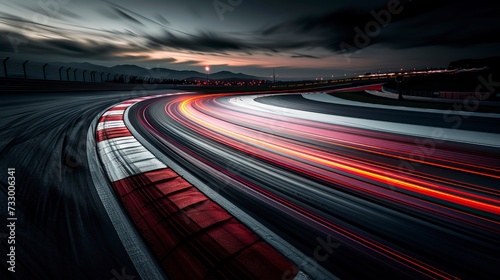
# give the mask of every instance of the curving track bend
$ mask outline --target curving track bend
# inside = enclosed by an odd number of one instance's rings
[[[343,279],[377,278],[404,279],[410,278],[427,279],[499,279],[500,273],[497,267],[500,260],[500,161],[498,116],[469,115],[457,129],[439,113],[366,108],[307,100],[300,95],[264,95],[260,96],[222,94],[170,96],[143,101],[131,107],[128,112],[132,127],[154,147],[170,157],[197,178],[308,256],[298,266],[314,263]]]
[[[206,271],[196,270],[167,275],[173,278],[222,277],[270,278],[269,270],[279,279],[302,278],[301,270],[311,276],[323,275],[324,269],[343,279],[375,278],[404,279],[499,279],[500,247],[500,182],[500,153],[498,115],[438,112],[380,108],[316,101],[298,94],[262,95],[225,94],[215,95],[188,94],[148,99],[135,104],[124,112],[129,130],[99,134],[104,127],[93,127],[98,115],[117,102],[154,92],[96,92],[92,93],[30,94],[3,95],[0,107],[0,165],[2,172],[11,167],[16,167],[17,261],[16,279],[106,279],[144,276],[149,271],[140,271],[128,245],[122,242],[121,235],[137,238],[126,232],[119,232],[102,201],[93,175],[100,160],[90,152],[96,143],[98,151],[113,149],[102,141],[116,136],[114,148],[125,146],[151,159],[168,157],[193,178],[210,188],[249,215],[249,219],[231,217],[228,213],[195,190],[200,186],[187,182],[163,163],[150,167],[143,164],[141,176],[125,162],[124,169],[111,168],[117,177],[107,175],[119,198],[128,194],[118,192],[132,183],[148,183],[138,194],[157,195],[150,184],[161,185],[165,191],[176,181],[177,204],[197,200],[177,215],[175,211],[162,224],[190,221],[184,228],[176,228],[177,236],[171,251],[187,246],[207,263],[218,257],[216,267]],[[212,231],[247,238],[220,250],[205,250],[222,245],[213,240],[227,240],[222,235],[210,239],[195,232],[198,222],[211,227]],[[298,260],[281,247],[279,255],[266,244],[276,245],[276,234],[303,254]],[[177,272],[176,261],[184,265],[196,262],[192,255],[181,255],[187,259],[159,258],[159,265]],[[250,218],[262,224],[275,235],[249,232],[242,224],[248,225]],[[6,176],[1,176],[0,202],[6,206]],[[4,229],[0,234],[2,252],[8,249]],[[136,224],[146,242],[155,238],[144,234],[144,224]],[[97,139],[88,140],[89,128],[97,130]],[[105,116],[99,121],[118,121],[118,117]],[[219,214],[208,220],[205,214],[215,210]],[[266,256],[256,264],[254,252]],[[157,200],[148,205],[160,211]],[[3,269],[0,278],[13,277]],[[187,241],[177,237],[194,233]],[[155,222],[150,212],[144,221]],[[147,233],[162,234],[151,227]],[[122,156],[127,149],[113,150]],[[211,241],[212,247],[197,246]],[[144,217],[128,213],[139,221]],[[155,155],[140,148],[141,143]],[[140,144],[132,136],[142,139]],[[5,210],[0,215],[5,220]]]
[[[142,90],[134,91],[47,93],[21,93],[11,94],[1,93],[0,110],[0,196],[2,228],[0,232],[0,250],[2,254],[2,269],[0,273],[0,279],[110,279],[125,275],[137,277],[138,273],[119,238],[102,204],[92,180],[90,162],[98,163],[96,158],[87,157],[87,150],[92,144],[87,141],[88,130],[95,118],[104,110],[115,103],[155,92]],[[16,274],[7,271],[6,253],[11,245],[7,243],[7,229],[5,225],[7,214],[7,168],[16,168]]]

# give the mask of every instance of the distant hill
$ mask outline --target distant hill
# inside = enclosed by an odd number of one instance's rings
[[[176,70],[165,68],[155,68],[149,69],[134,65],[118,65],[111,67],[102,66],[89,63],[57,63],[55,62],[50,64],[52,64],[75,68],[84,69],[91,71],[105,72],[113,74],[121,74],[145,77],[150,77],[167,79],[180,80],[191,79],[189,80],[203,79],[207,79],[206,73],[202,73],[197,71],[183,70]],[[235,73],[228,71],[219,71],[221,72],[211,73],[208,76],[210,80],[225,80],[229,79],[246,80],[262,80],[262,78],[241,73]]]
[[[242,73],[235,73],[227,71],[219,71],[221,72],[214,73],[210,75],[209,76],[210,79],[222,80],[229,79],[237,79],[246,80],[263,79],[254,76],[250,76]]]
[[[135,65],[118,65],[116,66],[110,67],[109,70],[114,72],[132,75],[138,75],[135,73],[141,72],[139,71],[144,71],[145,68],[140,67]]]

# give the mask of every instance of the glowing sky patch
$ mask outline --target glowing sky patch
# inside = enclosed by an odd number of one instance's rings
[[[203,70],[204,65],[219,65],[227,70],[268,77],[270,68],[277,68],[283,77],[328,77],[345,73],[385,71],[401,68],[445,67],[452,60],[467,58],[479,58],[496,55],[500,45],[500,40],[490,34],[500,34],[500,27],[495,17],[500,11],[500,5],[481,0],[470,3],[466,1],[443,1],[439,2],[398,0],[398,12],[386,17],[391,1],[328,1],[324,0],[306,1],[250,1],[246,0],[225,2],[231,8],[222,11],[215,8],[212,1],[193,0],[185,1],[108,1],[90,0],[83,2],[74,0],[16,1],[0,0],[0,55],[6,56],[54,61],[71,61],[88,62],[110,66],[118,64],[157,65],[178,70]],[[346,50],[345,45],[353,47]]]

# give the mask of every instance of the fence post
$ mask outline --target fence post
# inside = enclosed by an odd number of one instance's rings
[[[76,83],[76,71],[79,69],[77,68],[73,71],[74,76],[74,80]]]
[[[64,67],[65,66],[61,66],[59,69],[60,82],[61,80],[62,82],[62,75],[61,71]]]
[[[27,79],[26,66],[26,65],[28,62],[28,60],[26,60],[23,64],[23,66],[24,78]]]
[[[84,70],[82,75],[83,77],[83,82],[86,82],[85,75],[85,74],[87,70]]]
[[[5,78],[8,78],[7,67],[6,62],[7,64],[7,59],[8,61],[10,57],[6,57],[3,61],[4,71]]]
[[[66,72],[67,74],[67,81],[69,81],[69,69],[70,71],[71,67],[69,67]]]
[[[46,68],[48,64],[46,64],[48,63],[44,64],[42,68],[43,70],[44,81],[45,79],[46,81]]]

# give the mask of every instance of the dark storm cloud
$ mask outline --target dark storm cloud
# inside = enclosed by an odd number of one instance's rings
[[[373,14],[388,9],[387,5],[390,1],[380,1],[378,6],[372,9],[365,9],[360,5],[353,2],[342,8],[333,10],[326,14],[313,16],[309,15],[290,20],[253,32],[247,32],[241,36],[229,36],[207,30],[194,34],[175,35],[171,32],[165,32],[163,36],[151,36],[145,35],[149,42],[149,47],[154,48],[168,47],[172,48],[205,52],[218,52],[235,51],[250,54],[255,51],[265,51],[274,53],[297,50],[303,48],[321,48],[333,53],[338,53],[342,51],[341,43],[346,43],[351,46],[355,46],[356,27],[364,32],[367,24],[375,21]],[[499,5],[491,5],[492,2],[480,0],[472,3],[465,1],[417,1],[401,0],[399,5],[401,12],[391,15],[389,25],[380,28],[378,35],[369,38],[369,45],[382,44],[386,47],[394,49],[427,46],[443,46],[466,47],[471,45],[500,42],[500,37],[494,35],[500,33],[500,25],[495,23],[497,16],[500,12]],[[314,55],[307,54],[309,58],[318,58]],[[354,51],[360,48],[354,48],[347,51]],[[307,57],[297,56],[292,53],[291,57]]]
[[[0,23],[4,23],[5,25],[10,27],[12,36],[19,34],[25,34],[25,32],[34,32],[40,35],[50,34],[65,37],[79,32],[83,34],[95,34],[99,33],[99,35],[108,34],[104,36],[113,36],[117,38],[123,34],[138,36],[138,34],[128,30],[125,31],[107,30],[99,28],[93,28],[75,24],[67,23],[64,28],[54,26],[47,24],[32,21],[27,19],[4,13],[0,11]]]
[[[40,1],[38,5],[33,7],[31,6],[20,4],[19,5],[32,13],[32,15],[43,15],[54,19],[75,18],[80,18],[82,17],[78,14],[66,8],[62,5],[52,6],[51,7],[50,2],[44,2]],[[49,4],[48,6],[42,5],[46,3],[50,3]]]
[[[294,58],[305,58],[320,59],[320,57],[318,56],[303,54],[294,54],[289,57]]]
[[[94,41],[90,41],[86,44],[81,43],[68,40],[52,39],[43,40],[43,45],[48,49],[53,49],[57,50],[61,53],[66,53],[70,55],[75,55],[91,57],[101,56],[106,57],[116,55],[119,51],[123,51],[123,47],[117,47],[113,44],[107,43],[101,43]]]
[[[235,51],[233,50],[240,51],[249,47],[237,40],[221,36],[211,32],[204,32],[198,35],[186,36],[178,36],[166,31],[165,35],[161,37],[152,36],[148,38],[153,44],[151,45],[162,46],[166,46],[178,49],[183,49],[197,51]]]
[[[158,13],[155,15],[155,19],[160,23],[166,25],[170,25],[170,23],[165,17]]]
[[[24,18],[13,15],[7,14],[0,11],[0,23],[3,23],[13,28],[17,28],[16,33],[19,33],[23,31],[22,29],[30,29],[35,28],[34,26],[42,31],[49,31],[51,32],[57,30],[53,26],[41,23],[36,23],[30,20],[28,20]]]
[[[326,0],[316,0],[309,3],[297,0],[291,0],[285,4],[280,1],[245,1],[231,11],[227,11],[225,21],[220,21],[210,1],[195,0],[183,1],[183,5],[157,0],[138,1],[126,0],[113,2],[97,0],[86,0],[90,3],[85,7],[76,1],[69,2],[67,11],[40,23],[30,22],[39,6],[36,1],[22,7],[27,10],[21,17],[0,12],[0,51],[16,51],[50,56],[55,55],[84,59],[116,60],[128,55],[127,60],[139,59],[153,61],[166,52],[165,56],[174,56],[175,52],[182,53],[174,63],[183,61],[187,65],[197,65],[207,62],[207,57],[224,59],[238,57],[252,65],[260,59],[266,62],[275,60],[277,64],[297,65],[304,62],[313,65],[340,60],[344,61],[342,42],[354,47],[347,52],[354,52],[363,48],[373,48],[362,54],[370,55],[377,52],[378,57],[370,57],[376,64],[378,59],[385,64],[396,52],[407,54],[427,54],[431,61],[450,49],[462,51],[455,56],[474,54],[480,44],[493,50],[500,42],[500,26],[497,22],[500,6],[496,1],[479,0],[472,2],[461,0],[456,1],[400,0],[402,11],[391,16],[390,23],[380,28],[380,32],[369,38],[369,42],[361,48],[355,44],[356,27],[364,32],[367,24],[375,21],[373,14],[386,9],[391,0],[336,1]],[[15,13],[16,9],[12,9],[7,12]],[[359,62],[368,57],[360,57]],[[444,50],[438,47],[451,47]]]
[[[275,52],[290,50],[306,47],[308,46],[310,42],[297,40],[289,41],[268,40],[256,39],[245,39],[234,37],[219,35],[213,32],[202,32],[198,34],[186,36],[187,35],[177,36],[170,32],[165,32],[164,36],[150,36],[146,37],[149,41],[148,45],[152,48],[168,47],[181,50],[187,50],[201,52],[218,52],[235,51],[246,52],[247,54],[257,50],[265,50]]]
[[[15,51],[9,38],[12,38],[10,32],[0,30],[0,50],[3,51]]]
[[[122,6],[106,1],[104,1],[108,6],[118,13],[122,17],[130,21],[144,25],[142,21],[152,23],[159,26],[164,27],[169,24],[168,20],[166,19],[162,16],[158,14],[157,13],[156,17],[160,21],[156,21],[152,19],[135,12]]]
[[[140,21],[119,8],[113,7],[112,8],[118,15],[127,20],[140,25],[144,26],[144,24]]]
[[[480,44],[500,43],[500,37],[495,34],[500,34],[500,25],[496,22],[500,12],[500,8],[498,4],[492,5],[490,1],[476,1],[472,2],[460,1],[456,1],[444,6],[440,2],[434,10],[428,11],[424,11],[418,14],[412,14],[412,10],[408,10],[408,15],[402,14],[403,18],[400,24],[395,26],[394,30],[387,34],[381,34],[380,41],[394,48],[402,48],[430,46],[446,46],[464,48]],[[417,5],[415,10],[426,8]]]
[[[98,42],[93,40],[88,40],[84,43],[72,40],[56,38],[58,39],[50,38],[30,39],[20,32],[0,30],[0,50],[18,53],[50,55],[56,54],[60,56],[64,56],[93,59],[107,59],[115,57],[118,53],[126,51],[134,51],[138,48],[131,45],[129,48],[109,43]]]
[[[492,5],[493,1],[484,1],[480,0],[472,3],[468,1],[400,1],[402,12],[392,15],[388,26],[380,28],[380,33],[375,36],[369,38],[372,44],[380,43],[389,48],[410,48],[424,46],[451,46],[464,47],[477,44],[492,43],[500,43],[500,37],[494,35],[500,33],[500,26],[497,22],[497,17],[500,12],[499,5]],[[315,38],[310,45],[316,47],[322,47],[333,52],[341,51],[340,43],[344,42],[354,46],[356,33],[355,28],[357,27],[366,34],[365,26],[370,22],[376,22],[373,13],[378,13],[382,10],[387,10],[386,2],[373,10],[365,10],[360,7],[352,6],[332,11],[326,15],[318,16],[305,16],[266,28],[259,33],[264,37],[277,36],[293,40],[302,36]]]

